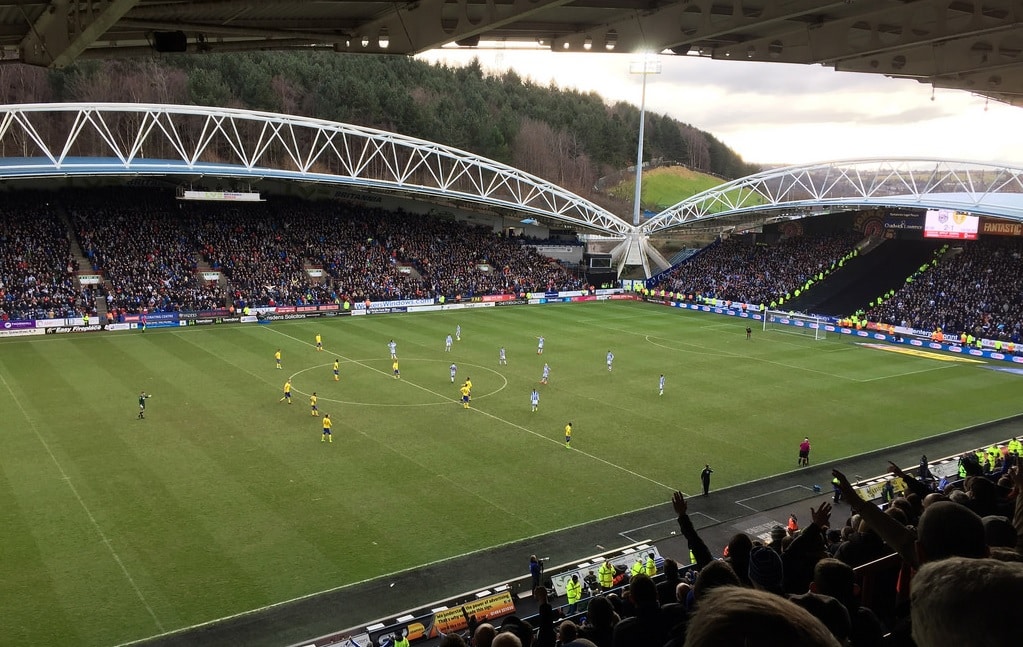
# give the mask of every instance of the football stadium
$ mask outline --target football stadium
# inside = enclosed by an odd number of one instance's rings
[[[648,560],[654,580],[693,578],[707,554],[719,559],[737,532],[767,546],[809,535],[786,529],[790,515],[870,581],[888,582],[892,559],[846,521],[852,512],[830,470],[845,469],[855,498],[921,503],[927,490],[964,488],[964,474],[1009,491],[1020,411],[1019,299],[1006,300],[1022,263],[1018,238],[972,233],[972,240],[925,236],[927,214],[872,208],[771,224],[719,238],[647,281],[606,279],[615,254],[590,254],[581,238],[564,233],[543,239],[446,216],[423,217],[379,202],[313,201],[270,195],[251,203],[188,199],[157,186],[12,191],[4,203],[5,287],[2,365],[8,548],[17,557],[5,585],[6,616],[17,642],[88,644],[387,644],[404,638],[425,644],[513,616],[537,629],[554,627],[538,613],[582,621],[590,599],[644,580]],[[565,598],[571,577],[593,576],[605,562],[615,567],[611,586],[588,581],[581,601]],[[535,555],[551,604],[538,607],[531,590],[529,555]],[[970,509],[1011,515],[1011,504],[994,491]],[[875,585],[873,605],[887,622],[896,607]],[[670,503],[676,490],[690,501],[681,527]],[[807,588],[806,569],[784,581],[789,593]],[[831,521],[810,515],[831,501]],[[887,476],[889,460],[908,469]],[[558,262],[543,251],[575,256]]]
[[[423,647],[805,645],[835,646],[968,645],[992,618],[1012,613],[1023,595],[1023,291],[1023,169],[1000,163],[935,159],[853,159],[775,168],[718,183],[655,213],[639,213],[643,163],[637,164],[635,216],[630,220],[545,178],[446,144],[325,119],[230,107],[85,102],[0,105],[0,506],[4,521],[0,644],[110,646]],[[114,3],[70,42],[42,3],[22,3],[34,27],[4,52],[27,64],[62,67],[93,46],[95,56],[320,45],[317,9],[296,9],[290,35],[240,11],[200,39],[156,3]],[[771,23],[806,25],[810,10],[782,18],[747,8],[744,20],[765,32],[747,42],[725,28],[685,43],[657,36],[672,54],[791,58]],[[401,20],[419,4],[370,21],[378,38],[331,31],[331,49],[421,51]],[[617,25],[598,7],[548,18],[587,27],[557,42],[589,51],[596,29]],[[864,62],[865,70],[976,90],[968,75],[930,77],[912,55],[893,68]],[[469,28],[447,16],[443,38],[473,48],[488,26]],[[866,9],[846,1],[812,22],[820,27],[857,20]],[[1012,90],[990,76],[983,96],[1013,102]],[[606,50],[637,37],[624,28],[601,32]],[[215,10],[186,1],[193,19]],[[992,644],[1013,633],[992,626]],[[986,21],[1010,16],[984,6]]]

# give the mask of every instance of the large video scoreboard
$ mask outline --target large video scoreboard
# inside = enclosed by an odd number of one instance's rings
[[[938,238],[968,240],[976,240],[978,236],[979,218],[967,212],[944,209],[930,209],[926,211],[923,236],[927,238]]]

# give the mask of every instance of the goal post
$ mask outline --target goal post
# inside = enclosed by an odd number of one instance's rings
[[[826,339],[825,318],[819,316],[773,310],[767,310],[764,315],[763,324],[764,331],[775,331],[812,337],[816,340]]]

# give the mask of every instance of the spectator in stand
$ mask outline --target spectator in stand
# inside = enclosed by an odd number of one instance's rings
[[[749,536],[744,533],[736,533],[729,542],[727,546],[727,557],[725,561],[730,565],[742,584],[745,586],[753,586],[748,577],[749,563],[749,557],[753,547],[753,543]]]
[[[1007,517],[994,515],[990,515],[982,518],[987,546],[992,549],[997,548],[1006,548],[1015,551],[1019,540],[1017,531]]]
[[[859,605],[859,588],[855,581],[855,574],[852,568],[837,559],[825,558],[816,563],[814,570],[814,578],[809,591],[834,598],[846,608],[850,619],[849,643],[851,647],[881,647],[885,631],[884,626],[871,610]]]
[[[631,647],[637,645],[662,645],[669,639],[671,630],[675,625],[684,620],[681,608],[677,605],[663,611],[658,601],[654,581],[642,573],[629,580],[628,597],[632,610],[632,615],[621,620],[614,628],[613,643],[614,647]]]
[[[1023,296],[1017,288],[1015,279],[1023,269],[1023,240],[983,238],[975,241],[957,241],[954,247],[939,250],[934,263],[907,283],[891,298],[866,311],[868,321],[901,326],[930,332],[940,329],[947,339],[965,333],[975,337],[1019,344],[1023,335]]]
[[[851,525],[852,530],[836,550],[835,557],[854,568],[881,558],[891,553],[892,549],[887,546],[872,526],[857,515],[855,523]]]
[[[724,586],[741,586],[741,581],[730,565],[722,561],[714,561],[701,569],[692,588],[692,598],[689,605],[691,609],[699,605],[700,601],[712,590]]]
[[[789,600],[807,611],[821,622],[832,634],[835,639],[842,645],[846,645],[850,632],[850,620],[848,612],[839,601],[829,596],[820,595],[812,592],[808,592],[798,595],[789,595]]]
[[[529,623],[515,615],[511,615],[504,618],[500,629],[492,644],[492,647],[531,647],[533,636],[533,628]]]
[[[690,553],[694,556],[696,568],[701,569],[714,560],[706,544],[696,531],[687,513],[688,505],[682,492],[677,491],[673,494],[672,503],[682,535],[686,538]]]
[[[579,628],[575,623],[570,620],[565,620],[559,624],[558,629],[557,644],[562,646],[574,644],[579,635]]]
[[[438,644],[438,647],[467,647],[465,640],[459,634],[453,633],[444,636]],[[398,643],[395,643],[395,647],[398,647]],[[406,639],[405,643],[407,646],[408,642]]]
[[[776,525],[771,528],[770,535],[771,539],[769,546],[779,553],[783,551],[785,541],[787,538],[787,533],[785,527],[778,525]]]
[[[911,596],[912,636],[918,647],[958,647],[964,645],[981,645],[1000,646],[1020,643],[1018,623],[1019,604],[1023,597],[1023,564],[989,559],[951,557],[924,564],[914,578]]]
[[[554,647],[556,642],[554,631],[554,614],[553,609],[548,600],[548,593],[547,588],[543,586],[538,586],[533,591],[533,596],[538,606],[538,620],[539,628],[535,643],[535,647]]]
[[[580,636],[589,640],[599,647],[612,647],[613,641],[614,628],[620,620],[609,599],[605,597],[595,597],[590,602],[588,607],[585,621],[580,629]]]
[[[710,592],[700,604],[690,620],[685,643],[686,647],[743,647],[754,644],[763,647],[839,647],[839,643],[819,620],[806,611],[783,597],[762,591],[726,586]]]
[[[664,577],[662,581],[658,582],[656,586],[659,601],[663,604],[675,601],[675,593],[677,585],[681,582],[678,564],[674,559],[669,558],[665,558],[663,564]]]
[[[749,578],[755,589],[761,590],[780,595],[783,594],[784,571],[781,557],[777,551],[764,546],[755,546],[750,553],[749,572]]]
[[[797,594],[805,592],[809,589],[816,563],[827,556],[825,536],[829,527],[832,507],[829,503],[824,502],[816,509],[811,508],[811,523],[795,536],[781,556],[783,565],[783,588],[787,594]]]
[[[79,267],[71,252],[71,244],[67,228],[57,215],[55,208],[50,206],[49,198],[32,192],[7,195],[0,209],[0,219],[5,223],[0,235],[0,321],[22,319],[70,318],[87,314],[96,315],[96,297],[102,294],[101,285],[94,288],[80,286],[77,274]]]
[[[760,244],[754,238],[742,236],[720,241],[702,250],[673,269],[655,288],[697,296],[753,304],[768,304],[803,287],[808,280],[814,280],[853,248],[860,235],[850,232],[843,234],[809,234],[785,238],[769,245]]]
[[[493,640],[496,635],[496,631],[493,625],[489,623],[480,623],[473,634],[471,644],[475,647],[491,647]]]

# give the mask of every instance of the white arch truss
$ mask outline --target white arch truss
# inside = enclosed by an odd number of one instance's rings
[[[663,211],[640,226],[645,234],[716,219],[725,223],[738,216],[753,216],[787,218],[814,215],[833,209],[840,210],[875,207],[946,208],[1023,221],[1023,168],[992,163],[939,159],[907,158],[903,159],[867,159],[834,161],[770,170],[733,181],[695,195]]]
[[[59,103],[0,106],[0,179],[77,175],[208,175],[244,178],[272,177],[353,186],[369,190],[394,191],[483,204],[619,235],[632,230],[631,224],[591,202],[560,187],[502,163],[436,143],[384,131],[318,119],[247,110],[173,105],[110,103],[97,104]]]

